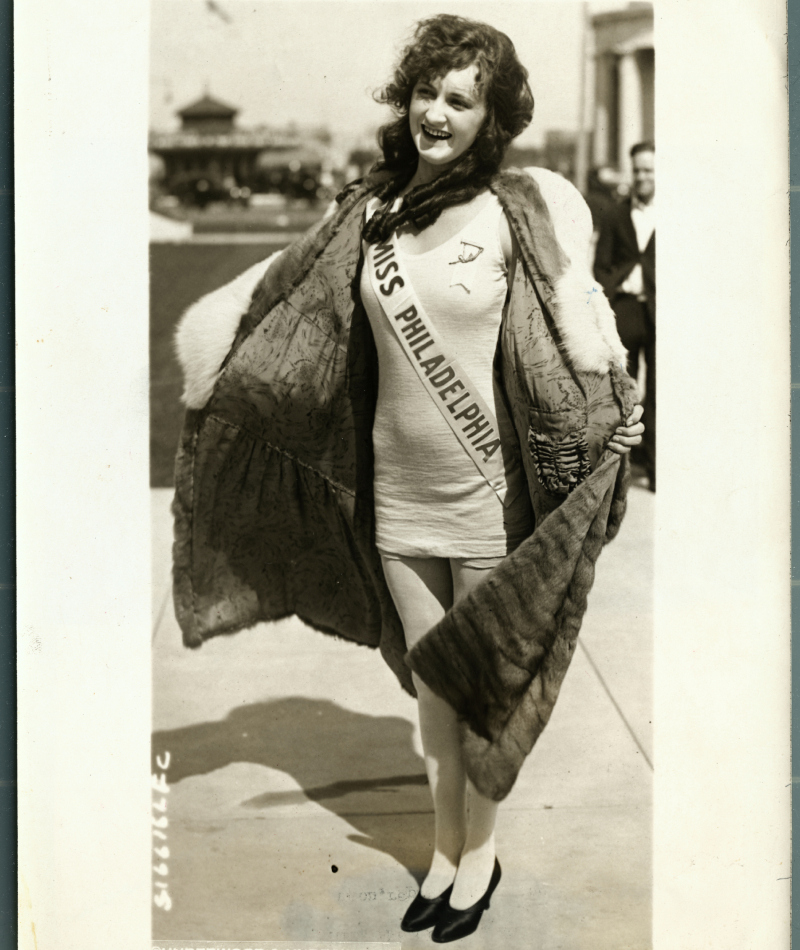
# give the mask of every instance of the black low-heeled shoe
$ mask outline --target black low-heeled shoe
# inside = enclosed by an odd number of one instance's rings
[[[490,899],[500,880],[502,871],[498,860],[496,859],[490,883],[484,895],[474,904],[470,907],[462,910],[454,909],[448,904],[441,913],[432,933],[432,941],[439,943],[451,942],[472,934],[478,928],[483,912],[490,907]]]
[[[451,884],[443,893],[432,899],[425,898],[419,892],[409,906],[401,922],[401,929],[405,932],[419,932],[435,925],[441,912],[448,907],[449,899],[453,887]]]

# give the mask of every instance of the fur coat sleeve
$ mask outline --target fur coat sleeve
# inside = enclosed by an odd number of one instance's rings
[[[536,183],[549,211],[557,241],[570,263],[554,283],[555,303],[554,310],[565,349],[577,370],[584,372],[606,373],[613,364],[624,368],[628,356],[618,334],[615,316],[601,285],[593,275],[592,246],[593,227],[591,213],[585,200],[576,187],[560,175],[544,168],[531,167],[524,169]]]

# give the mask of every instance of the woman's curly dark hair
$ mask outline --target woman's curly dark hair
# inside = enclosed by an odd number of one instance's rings
[[[509,144],[532,120],[534,101],[528,82],[528,72],[519,61],[511,39],[490,25],[453,15],[442,14],[417,23],[412,42],[404,49],[391,81],[374,97],[393,108],[397,118],[380,129],[378,136],[383,155],[375,170],[391,171],[392,176],[375,194],[388,204],[365,225],[363,236],[367,242],[383,241],[398,227],[410,220],[420,229],[432,224],[444,208],[470,200],[484,188],[499,168]],[[419,156],[410,131],[408,113],[413,91],[419,81],[429,81],[477,64],[477,88],[484,96],[486,118],[473,144],[455,164],[430,183],[419,186],[406,195],[399,211],[391,212],[393,200],[412,178],[416,170]]]

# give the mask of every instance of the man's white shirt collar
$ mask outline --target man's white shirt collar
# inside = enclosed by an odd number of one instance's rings
[[[636,234],[638,247],[640,251],[644,251],[655,229],[655,220],[654,199],[648,204],[642,204],[633,195],[631,210],[631,218]]]

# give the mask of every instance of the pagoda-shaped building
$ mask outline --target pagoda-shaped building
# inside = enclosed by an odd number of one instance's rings
[[[244,187],[256,190],[264,175],[264,168],[286,167],[298,163],[310,169],[302,180],[311,180],[320,163],[319,150],[313,149],[315,154],[308,158],[309,145],[300,134],[266,128],[244,129],[237,127],[236,120],[239,110],[205,92],[201,98],[179,110],[180,129],[174,132],[150,132],[149,151],[164,161],[163,183],[168,193],[179,194],[192,193],[198,181],[202,181],[201,191],[207,195],[228,193],[231,188]]]
[[[181,127],[183,131],[215,134],[232,132],[234,128],[235,118],[239,110],[220,101],[205,93],[200,99],[178,111],[177,115],[181,120]]]

